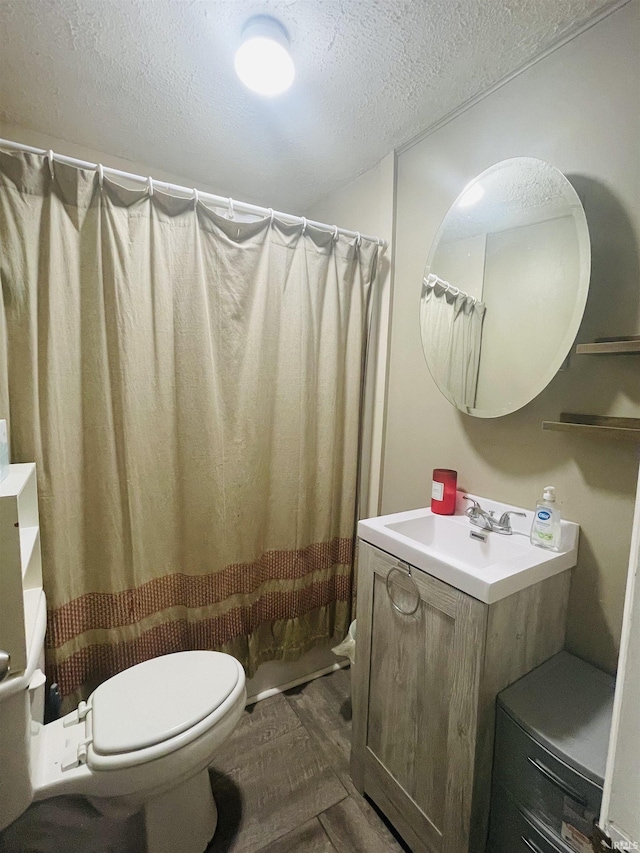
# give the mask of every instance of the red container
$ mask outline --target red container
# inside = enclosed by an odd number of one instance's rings
[[[456,498],[457,471],[449,469],[434,469],[433,474],[432,486],[431,509],[435,514],[450,515],[455,513]]]

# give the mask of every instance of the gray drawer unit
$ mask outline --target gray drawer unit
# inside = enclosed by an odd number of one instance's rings
[[[495,817],[492,812],[488,850],[492,853],[572,853],[574,852],[559,839],[553,840],[536,824],[530,815],[525,815],[501,786],[497,783],[492,790],[492,806],[495,806]]]
[[[494,777],[515,799],[524,811],[533,815],[558,836],[562,836],[562,823],[573,815],[580,831],[590,827],[599,814],[602,794],[602,788],[553,755],[515,722],[500,706],[497,716],[494,767]]]
[[[529,823],[547,844],[546,849],[539,839],[532,841],[544,852],[558,850],[570,853],[588,853],[594,820],[599,816],[613,701],[614,679],[566,652],[562,652],[499,694],[497,715],[491,815],[491,849],[496,853],[520,850],[522,821]]]

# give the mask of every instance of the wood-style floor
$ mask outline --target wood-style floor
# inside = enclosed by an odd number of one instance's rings
[[[212,771],[212,782],[219,813],[218,828],[207,853],[371,853],[392,853],[408,849],[391,832],[371,804],[356,791],[349,776],[349,759],[351,722],[350,675],[347,669],[337,671],[288,692],[257,703],[246,710],[235,732],[216,757]]]
[[[219,814],[217,831],[206,853],[395,853],[409,849],[396,840],[374,808],[355,790],[349,776],[351,714],[349,670],[339,670],[293,690],[249,706],[236,729],[215,758],[211,779]],[[145,846],[140,836],[141,822],[136,815],[125,822],[104,818],[82,797],[62,797],[35,803],[0,835],[0,853],[139,853]]]

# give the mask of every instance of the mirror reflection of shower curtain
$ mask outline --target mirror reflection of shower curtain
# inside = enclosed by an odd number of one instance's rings
[[[475,408],[481,347],[482,328],[486,307],[483,303],[463,294],[436,284],[425,288],[421,304],[421,316],[422,332],[428,364],[438,384],[448,391],[457,404],[470,409]]]

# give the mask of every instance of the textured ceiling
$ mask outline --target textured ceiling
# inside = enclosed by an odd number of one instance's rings
[[[0,121],[64,139],[182,176],[193,184],[205,184],[222,194],[294,212],[303,212],[319,198],[351,180],[473,96],[488,88],[610,4],[607,0],[253,0],[0,0]],[[251,14],[274,14],[289,31],[298,75],[291,91],[275,99],[262,99],[244,89],[233,73],[233,54],[242,25]]]

